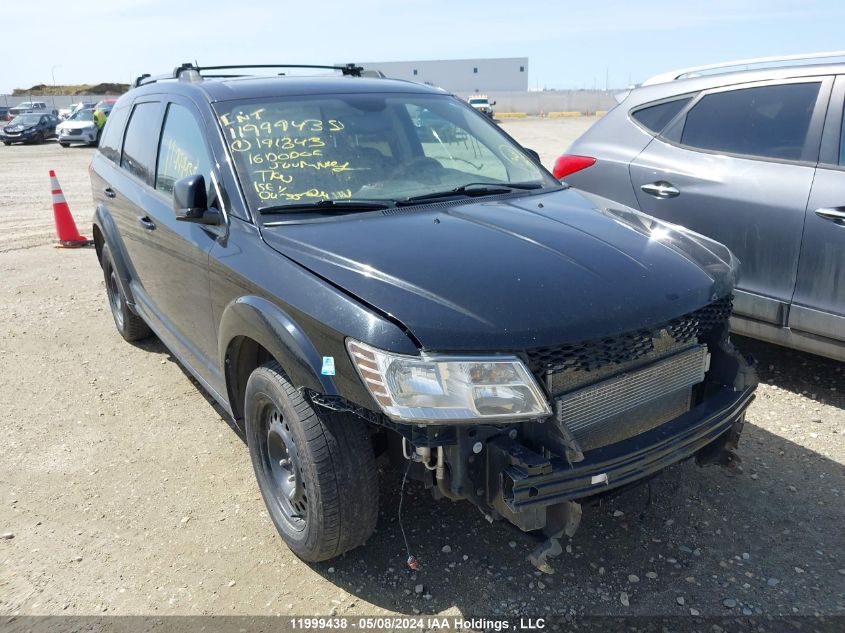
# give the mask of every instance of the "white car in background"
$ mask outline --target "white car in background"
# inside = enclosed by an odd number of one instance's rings
[[[76,103],[72,103],[66,107],[58,109],[58,115],[60,119],[67,120],[77,112],[82,109],[88,108],[92,108],[97,104],[94,102],[78,102]]]
[[[98,128],[94,120],[94,112],[93,108],[85,108],[77,111],[68,118],[57,126],[56,131],[58,141],[61,146],[66,148],[72,143],[83,143],[89,145],[96,145],[98,142]]]

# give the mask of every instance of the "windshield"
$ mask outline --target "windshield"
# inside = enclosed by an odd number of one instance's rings
[[[93,121],[93,109],[83,109],[75,112],[70,118],[70,120],[79,121]]]
[[[15,117],[10,123],[10,125],[29,125],[29,126],[38,124],[38,123],[42,115],[36,114],[23,114]]]
[[[537,188],[559,186],[555,180],[483,116],[458,100],[446,95],[404,94],[351,94],[268,99],[217,103],[215,107],[243,187],[252,206],[259,209],[312,202],[362,200],[392,203],[478,184],[502,185],[531,184]]]
[[[469,102],[471,104],[480,105],[484,105],[488,104],[488,100],[486,98],[484,99],[470,99]]]

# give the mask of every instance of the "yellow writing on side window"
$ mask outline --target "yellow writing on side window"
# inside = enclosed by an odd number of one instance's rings
[[[177,180],[197,173],[198,165],[197,161],[186,153],[182,147],[178,146],[174,140],[168,138],[163,141],[163,156],[160,160],[159,173],[165,174]]]

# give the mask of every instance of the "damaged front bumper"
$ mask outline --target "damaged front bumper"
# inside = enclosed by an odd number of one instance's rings
[[[571,463],[564,457],[544,456],[505,435],[493,438],[488,442],[487,469],[487,483],[488,503],[502,516],[524,530],[542,529],[547,524],[546,509],[551,506],[604,493],[642,480],[673,464],[697,454],[705,461],[716,461],[724,451],[735,447],[744,422],[744,414],[754,397],[754,385],[739,391],[725,387],[688,412],[651,430],[618,443],[585,452],[582,461]]]

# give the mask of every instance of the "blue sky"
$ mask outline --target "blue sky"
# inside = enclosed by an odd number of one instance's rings
[[[302,2],[260,0],[185,2],[174,0],[94,0],[79,2],[38,1],[33,10],[15,9],[14,28],[6,28],[0,40],[0,94],[39,83],[126,82],[142,72],[163,73],[184,61],[198,60],[202,64],[275,62],[332,63],[341,60],[403,60],[528,56],[530,88],[604,88],[606,76],[612,89],[675,68],[740,58],[845,49],[845,2],[830,0],[794,2],[771,0],[689,2],[656,0],[573,2],[522,0],[474,2],[449,1],[325,0]]]

